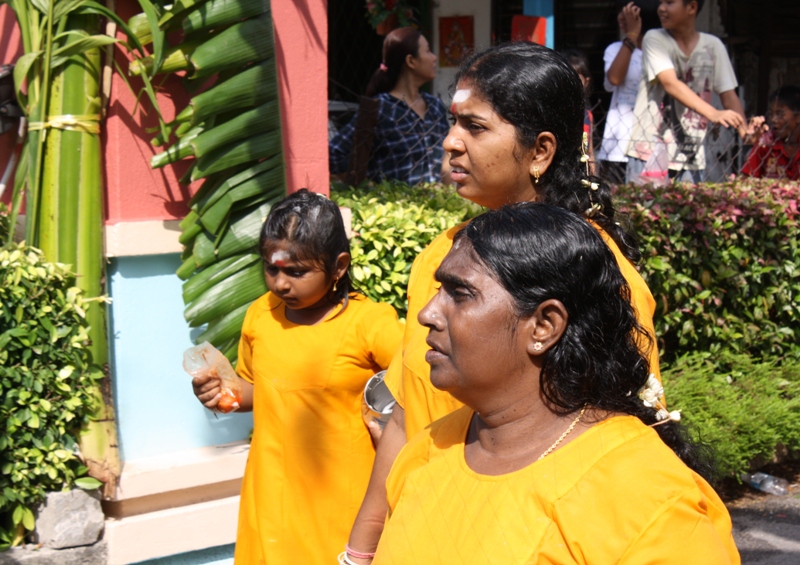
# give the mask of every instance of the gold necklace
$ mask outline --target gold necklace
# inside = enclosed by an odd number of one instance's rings
[[[573,430],[580,420],[584,413],[586,409],[586,405],[584,405],[577,417],[573,421],[564,433],[543,453],[539,457],[537,460],[538,461],[542,459],[551,453]]]

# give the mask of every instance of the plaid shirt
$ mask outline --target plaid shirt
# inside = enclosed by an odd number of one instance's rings
[[[422,92],[428,108],[423,119],[404,102],[385,92],[376,96],[380,103],[367,175],[371,180],[395,179],[412,185],[422,182],[435,182],[441,180],[441,167],[444,154],[442,143],[449,130],[446,107],[438,98]],[[356,116],[338,132],[329,144],[330,167],[333,174],[348,171],[356,122]]]

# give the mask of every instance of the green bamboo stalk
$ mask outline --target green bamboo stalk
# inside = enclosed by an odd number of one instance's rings
[[[116,423],[109,376],[105,302],[97,301],[90,304],[86,312],[90,328],[90,340],[89,351],[93,362],[103,372],[103,379],[94,391],[97,402],[97,411],[94,419],[81,435],[81,451],[91,475],[104,482],[104,494],[111,497],[116,491],[116,484],[121,472]],[[103,211],[102,154],[100,135],[86,132],[71,132],[80,136],[81,142],[77,242],[77,263],[78,285],[89,299],[105,294],[104,282],[105,276],[103,250]],[[82,94],[82,100],[76,102],[76,111],[82,104],[84,115],[99,115],[101,111],[100,82],[101,72],[101,54],[99,49],[91,49],[82,56],[79,64],[84,70],[82,88],[75,89]],[[81,28],[95,30],[99,28],[99,20],[94,17],[76,18],[75,25]]]

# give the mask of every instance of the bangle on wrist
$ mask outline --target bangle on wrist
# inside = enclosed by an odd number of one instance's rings
[[[364,559],[371,559],[375,557],[375,552],[367,553],[369,552],[361,552],[353,549],[346,543],[345,550],[347,555],[355,558]]]
[[[623,40],[622,42],[625,47],[628,47],[633,53],[636,49],[636,46],[634,42],[628,37],[626,36]]]

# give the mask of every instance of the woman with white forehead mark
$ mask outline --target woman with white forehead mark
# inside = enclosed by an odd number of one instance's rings
[[[612,251],[631,291],[631,302],[639,324],[651,338],[639,344],[649,364],[649,371],[658,376],[658,358],[652,318],[656,306],[651,293],[633,264],[641,258],[636,241],[617,224],[609,185],[589,175],[583,130],[584,94],[579,77],[563,57],[544,47],[526,42],[496,46],[465,59],[456,78],[456,90],[451,108],[453,124],[443,146],[448,155],[452,179],[460,196],[492,210],[518,202],[543,202],[578,213],[595,228]],[[388,506],[385,485],[391,466],[405,442],[433,422],[464,405],[448,393],[437,389],[430,383],[430,368],[426,360],[428,329],[417,322],[417,315],[438,290],[434,274],[452,246],[453,238],[463,225],[441,234],[414,260],[408,288],[409,309],[402,347],[392,361],[385,380],[398,403],[381,437],[367,494],[351,532],[346,559],[353,563],[370,563],[382,531]]]

